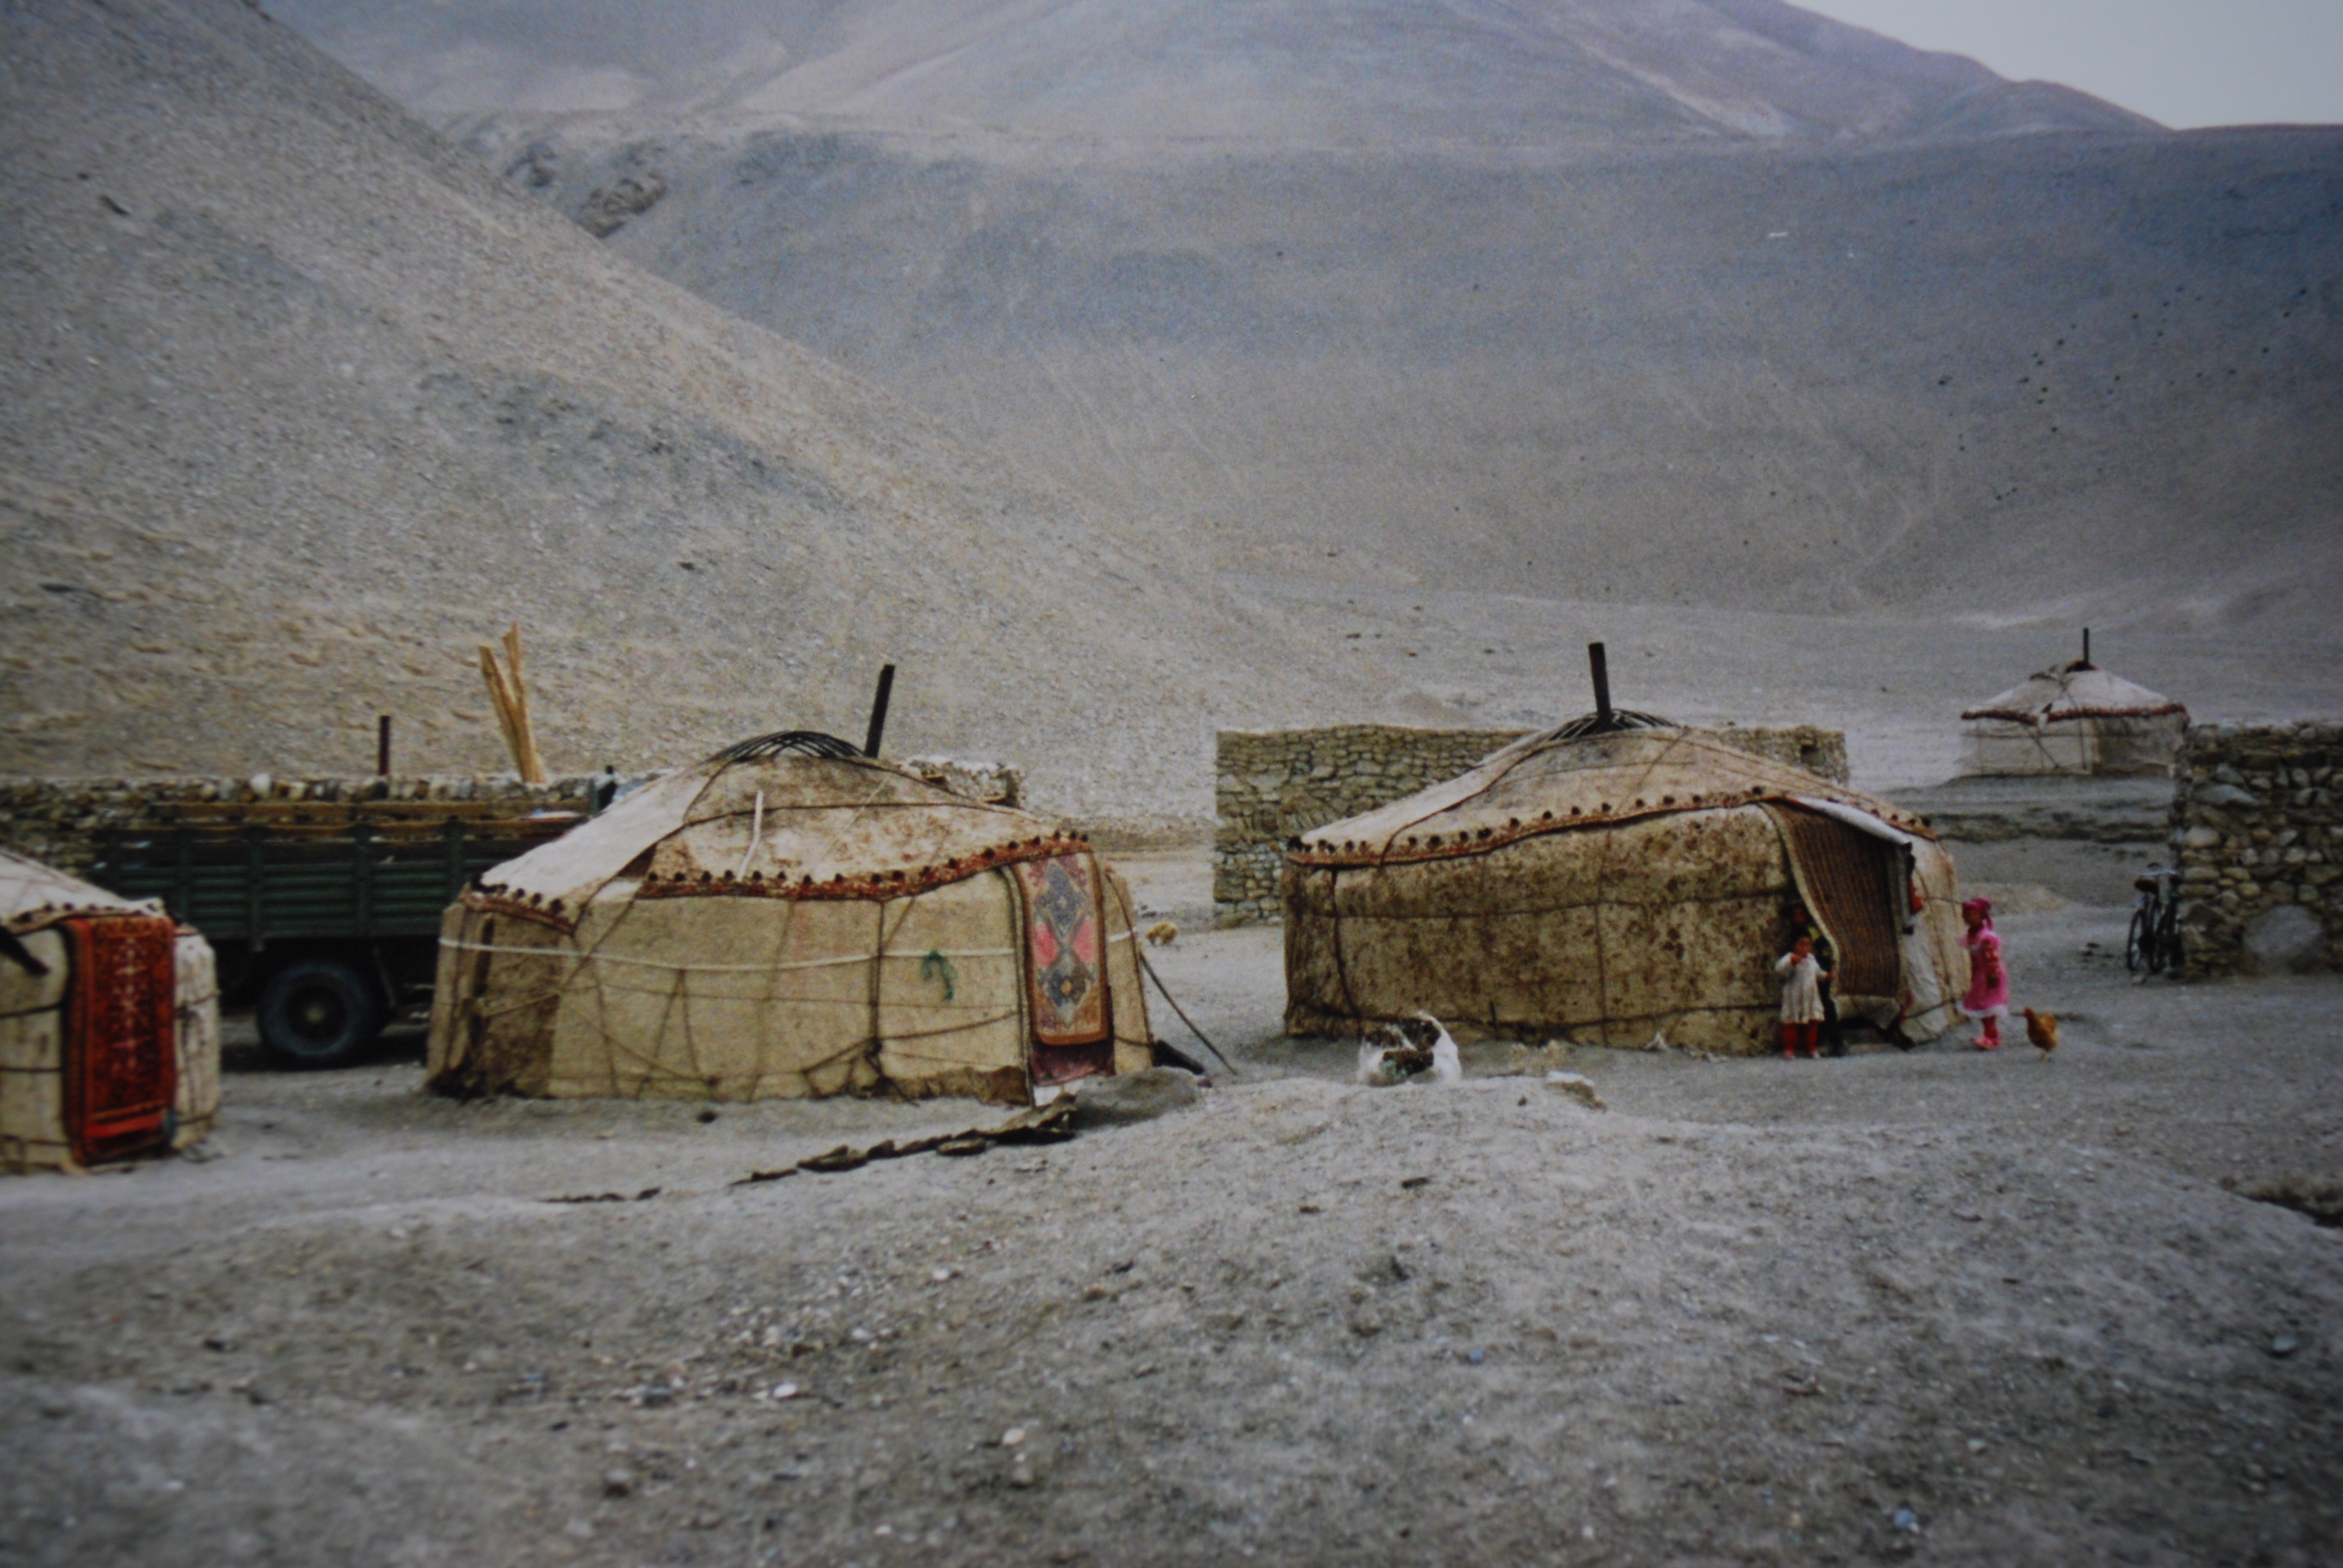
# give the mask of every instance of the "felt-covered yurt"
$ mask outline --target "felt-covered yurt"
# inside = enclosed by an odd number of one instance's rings
[[[131,902],[37,862],[0,850],[0,1171],[68,1170],[193,1145],[209,1131],[216,1116],[219,1091],[219,1036],[213,954],[208,943],[151,904]]]
[[[1773,962],[1788,947],[1790,908],[1803,902],[1832,938],[1838,953],[1840,1009],[1925,1039],[1947,1029],[1965,966],[1953,863],[1925,823],[1892,806],[1794,767],[1738,749],[1720,736],[1609,711],[1506,746],[1462,776],[1363,815],[1315,829],[1291,845],[1283,875],[1289,1033],[1347,1034],[1424,1011],[1453,1024],[1523,1039],[1642,1047],[1658,1035],[1673,1045],[1743,1054],[1770,1047],[1776,1036],[1780,990]]]
[[[2171,774],[2184,743],[2188,717],[2185,705],[2110,673],[2089,660],[2087,633],[2083,658],[2031,676],[2026,681],[1965,712],[1961,772],[1966,775],[2070,775],[2159,776]]]
[[[1032,1103],[1086,1076],[1145,1070],[1153,1060],[1127,890],[1085,840],[1014,808],[961,798],[829,737],[790,731],[749,741],[649,784],[568,835],[489,871],[445,918],[429,1041],[430,1081],[454,1092],[743,1100],[860,1093]]]

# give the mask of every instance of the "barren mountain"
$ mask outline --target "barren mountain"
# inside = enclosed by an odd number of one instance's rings
[[[1420,590],[1818,611],[1943,609],[2157,628],[2331,628],[2342,586],[2343,131],[2270,129],[2177,135],[2058,86],[2019,83],[1765,0],[1307,6],[1283,0],[1073,4],[584,6],[513,0],[458,8],[289,0],[287,15],[639,263],[872,377],[1125,515],[1200,545],[1224,571]]]
[[[642,272],[478,165],[257,10],[226,0],[50,1],[1,11],[0,352],[0,771],[364,769],[376,713],[398,716],[403,770],[471,770],[502,762],[470,648],[516,619],[525,628],[544,747],[555,768],[679,761],[748,733],[801,725],[855,733],[880,659],[902,661],[890,749],[992,753],[1026,762],[1053,808],[1141,811],[1161,799],[1146,784],[1166,753],[1190,759],[1182,804],[1195,808],[1213,717],[1281,712],[1282,635],[1233,617],[1093,512],[956,439],[863,380]]]
[[[1967,58],[1922,52],[1773,0],[1369,0],[1336,7],[1265,0],[709,0],[645,8],[623,0],[492,0],[455,8],[421,0],[291,0],[281,11],[394,95],[437,118],[486,111],[628,110],[670,122],[680,116],[801,117],[881,132],[1083,142],[1344,149],[1968,136],[2053,129],[2153,129],[2145,118],[2064,88],[2007,82]]]
[[[782,724],[854,730],[877,662],[904,663],[892,747],[998,754],[1027,765],[1042,805],[1116,815],[1208,810],[1212,728],[1310,719],[1538,724],[1583,709],[1582,642],[1610,638],[1638,705],[1698,720],[1839,722],[1869,782],[1913,782],[1948,767],[1959,706],[2064,652],[2089,619],[2127,671],[2220,717],[2331,709],[2337,628],[2338,143],[2330,132],[2016,134],[1992,104],[2079,102],[1771,5],[1358,8],[1311,23],[1292,7],[957,7],[291,6],[382,84],[457,83],[425,102],[490,158],[485,168],[255,10],[221,0],[73,6],[53,0],[0,17],[0,279],[1,769],[45,771],[363,768],[376,712],[398,715],[401,768],[466,771],[502,762],[468,648],[517,618],[529,638],[538,720],[554,766],[658,765]],[[1188,138],[1244,69],[1282,108],[1241,137]],[[1703,60],[1775,106],[1759,129],[1690,108]],[[1125,117],[1143,79],[1166,118]],[[2066,127],[2129,124],[2089,105]]]

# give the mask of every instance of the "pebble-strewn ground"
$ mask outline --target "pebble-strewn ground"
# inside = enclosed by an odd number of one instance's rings
[[[2101,952],[2120,937],[2116,910],[2071,909],[2006,920],[2021,998],[2066,1015],[2062,1050],[1878,1052],[1808,1064],[1572,1052],[1611,1105],[1595,1112],[1528,1078],[1371,1091],[1346,1082],[1347,1053],[1276,1041],[1277,931],[1191,934],[1158,957],[1167,980],[1240,1065],[1192,1111],[1057,1144],[733,1187],[739,1176],[825,1149],[981,1120],[960,1103],[693,1107],[424,1099],[410,1059],[327,1076],[232,1071],[217,1160],[0,1184],[0,1557],[23,1563],[563,1562],[600,1563],[1825,1562],[2318,1563],[2343,1524],[2343,1234],[2227,1189],[2343,1171],[2343,989],[2331,980],[2133,987]],[[1198,879],[1152,870],[1170,904]]]

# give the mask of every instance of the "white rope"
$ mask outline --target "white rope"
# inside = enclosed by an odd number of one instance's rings
[[[466,941],[444,937],[438,940],[440,947],[463,951],[567,959],[580,963],[590,961],[663,970],[677,972],[764,973],[870,963],[882,957],[909,962],[926,959],[928,951],[872,954],[779,963],[747,964],[693,964],[551,948],[525,948]],[[1015,956],[1018,950],[1014,947],[980,950],[931,950],[951,959]]]

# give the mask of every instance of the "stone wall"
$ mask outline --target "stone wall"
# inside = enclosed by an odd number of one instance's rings
[[[1530,731],[1434,729],[1374,725],[1346,725],[1303,730],[1220,732],[1217,739],[1216,827],[1213,853],[1215,925],[1233,926],[1280,920],[1278,879],[1287,839],[1322,824],[1357,815],[1466,771],[1488,755]],[[1733,744],[1844,782],[1848,773],[1843,732],[1805,726],[1775,729],[1727,729],[1715,732]]]
[[[347,777],[278,778],[261,773],[246,779],[196,777],[48,779],[0,777],[0,847],[78,876],[86,874],[106,829],[152,821],[157,809],[192,803],[432,801],[464,802],[489,808],[488,815],[519,815],[548,806],[582,807],[604,776],[578,775],[529,787],[514,776]],[[931,783],[969,799],[1019,807],[1023,776],[1014,765],[927,757],[904,759],[900,766]],[[652,775],[619,775],[620,788],[630,789]]]
[[[2228,973],[2343,968],[2343,723],[2267,726],[2199,725],[2188,729],[2173,808],[2173,825],[2183,874],[2185,972],[2191,978]]]
[[[247,779],[185,777],[86,779],[0,778],[0,847],[78,876],[86,874],[106,829],[152,820],[156,809],[191,803],[277,801],[454,801],[509,805],[513,816],[550,805],[581,806],[598,778],[588,774],[528,787],[514,777],[347,778],[276,778],[263,773]]]

